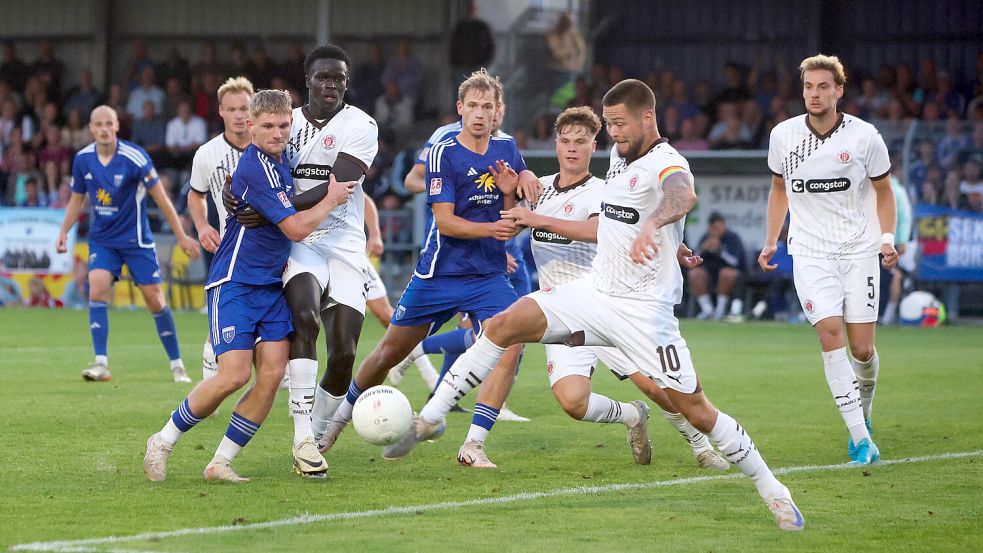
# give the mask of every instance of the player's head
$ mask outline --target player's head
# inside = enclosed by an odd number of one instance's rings
[[[462,120],[462,127],[473,136],[488,136],[492,131],[494,119],[501,103],[502,88],[499,79],[488,74],[486,70],[482,68],[474,73],[459,86],[457,108]]]
[[[308,90],[308,103],[315,112],[324,112],[331,113],[339,109],[343,102],[352,65],[351,60],[345,50],[336,45],[330,44],[316,47],[310,51],[304,60],[305,79]]]
[[[218,88],[219,114],[223,119],[225,131],[241,136],[247,132],[246,121],[249,117],[249,108],[251,97],[254,92],[251,82],[243,76],[230,78]]]
[[[105,105],[101,105],[92,110],[90,116],[89,129],[97,145],[104,146],[115,144],[119,127],[119,123],[117,113],[112,107]]]
[[[604,95],[602,112],[608,133],[616,144],[617,151],[620,156],[630,159],[637,159],[641,154],[643,148],[651,144],[658,136],[655,117],[656,100],[653,92],[644,82],[634,79],[625,79],[616,84]]]
[[[286,91],[273,89],[259,91],[252,95],[250,106],[250,115],[247,125],[252,135],[252,142],[267,154],[278,158],[285,148],[290,134],[290,127],[292,119],[292,102],[290,94]]]
[[[600,120],[590,107],[575,107],[567,109],[560,113],[554,124],[556,139],[556,153],[561,170],[577,174],[581,173],[587,169],[596,146],[595,138],[601,127]]]
[[[803,85],[803,96],[807,112],[812,116],[821,117],[836,111],[836,105],[839,99],[843,96],[846,79],[843,65],[836,56],[829,56],[821,54],[804,59],[800,65],[800,75]]]

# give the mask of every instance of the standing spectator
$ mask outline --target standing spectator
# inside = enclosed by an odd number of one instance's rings
[[[743,300],[735,297],[731,302],[732,294],[738,287],[746,271],[746,256],[742,241],[737,234],[727,229],[726,221],[720,213],[715,212],[710,215],[707,233],[700,239],[696,254],[703,257],[704,261],[702,265],[690,270],[688,278],[692,293],[696,295],[701,311],[697,317],[701,320],[712,318],[716,320],[723,319],[729,300],[731,303],[731,315],[736,318],[741,315],[743,308]],[[716,306],[711,305],[710,290],[716,289]]]
[[[245,76],[253,83],[257,90],[269,88],[272,80],[276,75],[277,69],[268,57],[263,46],[259,45],[254,48],[249,60],[245,65]]]
[[[669,105],[663,110],[661,119],[659,120],[660,134],[671,142],[673,142],[681,137],[681,118],[678,109],[674,106]]]
[[[140,76],[140,86],[131,91],[126,106],[126,112],[133,120],[141,116],[144,102],[149,101],[154,102],[155,112],[159,113],[163,113],[165,98],[165,94],[163,90],[156,85],[155,71],[151,66],[145,66]]]
[[[305,75],[303,69],[303,62],[305,55],[301,45],[297,43],[292,43],[289,48],[287,56],[284,62],[280,65],[278,73],[285,79],[290,89],[298,91],[306,89]],[[382,57],[380,50],[378,63],[380,64],[379,72],[381,75],[382,63]],[[353,78],[354,83],[359,83],[363,82]],[[370,45],[369,50],[371,55],[372,45]]]
[[[109,88],[106,101],[106,105],[113,108],[119,115],[119,136],[125,138],[129,138],[132,128],[133,119],[126,110],[127,102],[126,90],[123,85],[116,83],[112,83]]]
[[[394,80],[402,94],[410,98],[415,107],[420,97],[423,74],[423,68],[420,62],[411,55],[411,45],[408,39],[403,38],[397,42],[395,54],[388,61],[383,71],[382,78],[383,83]]]
[[[49,98],[55,101],[59,101],[62,97],[61,81],[64,73],[64,66],[63,62],[56,58],[54,52],[54,44],[49,40],[43,40],[40,44],[40,50],[39,55],[31,67],[31,75],[38,77],[45,87]]]
[[[546,33],[546,40],[549,52],[548,68],[551,73],[551,84],[550,93],[554,92],[574,79],[582,73],[586,57],[586,44],[584,38],[574,24],[573,17],[569,13],[565,12],[560,15],[555,26]]]
[[[208,123],[211,133],[221,132],[223,128],[222,120],[219,114],[219,103],[217,97],[217,93],[219,85],[218,77],[216,73],[207,72],[203,74],[198,87],[194,94],[194,112]],[[236,76],[242,76],[244,73],[237,73]]]
[[[750,91],[744,83],[741,68],[734,62],[727,62],[723,68],[724,84],[724,88],[717,93],[711,102],[715,112],[719,105],[725,103],[732,103],[740,105],[751,98]]]
[[[133,44],[133,57],[126,71],[127,88],[131,90],[141,86],[144,72],[148,67],[156,73],[157,67],[155,62],[148,56],[146,44],[143,39],[136,39]],[[134,117],[138,116],[137,113]]]
[[[163,117],[156,113],[154,103],[148,100],[144,102],[142,113],[140,118],[134,121],[131,140],[146,150],[149,155],[155,167],[165,168],[169,166],[170,158],[166,145],[166,139],[167,125]]]
[[[212,41],[206,41],[200,51],[202,56],[194,65],[192,69],[192,88],[195,81],[199,80],[205,73],[213,73],[217,75],[224,76],[227,72],[226,66],[219,61],[216,44]]]
[[[38,157],[40,168],[45,178],[43,193],[48,198],[54,198],[57,194],[57,190],[61,183],[68,180],[70,175],[71,162],[73,151],[61,143],[61,130],[56,126],[46,126],[44,133],[45,143],[39,152]]]
[[[958,158],[959,153],[970,146],[971,142],[969,137],[962,132],[962,122],[955,118],[949,118],[945,124],[945,134],[938,142],[936,148],[936,153],[940,167],[947,169],[953,168]]]
[[[374,42],[368,45],[368,57],[366,61],[356,66],[351,80],[353,85],[352,103],[364,111],[369,112],[375,108],[377,99],[383,95],[384,87],[381,79],[385,64],[381,46]],[[301,85],[300,89],[307,88]],[[346,93],[346,99],[350,96]]]
[[[85,68],[80,75],[78,85],[69,91],[67,99],[63,106],[65,112],[76,109],[83,114],[87,114],[98,105],[102,97],[101,92],[93,86],[91,71]],[[84,119],[82,123],[88,123]]]
[[[61,143],[68,147],[73,154],[82,149],[92,141],[92,133],[89,132],[89,128],[82,121],[82,112],[76,109],[68,110],[68,119],[66,120],[65,125],[61,130]]]
[[[413,99],[403,94],[396,81],[387,81],[384,85],[385,93],[376,100],[373,116],[380,128],[387,128],[396,133],[400,133],[409,129],[413,122]]]
[[[196,150],[207,141],[207,127],[204,119],[194,114],[190,99],[183,99],[178,106],[178,115],[169,121],[166,128],[165,143],[170,154],[172,167],[184,172],[189,171]],[[188,179],[182,174],[179,178],[179,182],[184,182]]]
[[[526,141],[526,146],[532,150],[548,150],[556,148],[555,139],[553,132],[553,117],[549,115],[542,115],[535,122],[531,133]]]
[[[870,77],[863,79],[861,86],[861,93],[855,100],[861,108],[861,118],[866,119],[879,118],[884,114],[889,98],[888,92],[878,89],[876,80]]]
[[[928,101],[934,102],[938,104],[948,112],[950,118],[962,118],[966,107],[966,100],[963,96],[954,86],[951,75],[947,72],[941,70],[938,74],[936,82],[936,92],[928,97]]]
[[[172,46],[168,51],[167,55],[163,63],[159,65],[158,71],[161,82],[167,83],[170,79],[177,79],[179,84],[179,90],[186,94],[190,88],[191,76],[188,61],[181,54],[176,45]]]
[[[163,111],[158,114],[168,120],[177,115],[178,104],[182,101],[187,93],[187,89],[182,88],[179,78],[171,77],[165,81],[165,101]]]
[[[673,82],[671,95],[666,105],[675,107],[678,111],[682,120],[690,119],[697,116],[700,112],[700,108],[689,97],[686,83],[678,78]]]
[[[453,30],[449,46],[449,50],[454,99],[457,99],[458,86],[472,73],[482,67],[488,67],[494,58],[495,46],[493,37],[490,28],[487,23],[477,17],[477,4],[473,1],[469,1],[467,7],[466,17],[458,21]]]
[[[5,42],[3,48],[2,61],[0,61],[0,81],[4,81],[8,83],[14,91],[19,93],[23,92],[29,73],[29,68],[22,60],[17,57],[16,50],[14,42]]]

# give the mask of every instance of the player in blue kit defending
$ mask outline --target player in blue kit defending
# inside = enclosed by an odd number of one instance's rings
[[[199,256],[199,244],[184,232],[174,208],[163,188],[158,186],[159,178],[149,156],[140,146],[117,138],[119,124],[116,111],[107,106],[99,106],[92,111],[89,126],[95,141],[76,153],[72,170],[72,193],[57,242],[57,252],[67,252],[67,232],[78,221],[86,194],[94,207],[89,237],[89,301],[90,329],[96,360],[81,374],[86,381],[110,381],[107,346],[109,325],[107,306],[113,284],[119,278],[124,262],[133,280],[137,284],[154,319],[159,337],[168,356],[173,377],[176,382],[190,382],[182,361],[173,317],[159,286],[161,279],[155,246],[146,211],[146,196],[153,198],[173,230],[179,246],[194,260]]]
[[[315,229],[332,209],[347,202],[356,182],[336,182],[332,174],[326,196],[309,210],[298,212],[290,202],[293,180],[283,154],[291,129],[291,98],[285,91],[264,90],[252,95],[248,124],[253,143],[244,151],[232,178],[231,189],[239,201],[239,210],[249,206],[273,224],[255,228],[244,228],[235,218],[235,211],[226,220],[226,231],[213,260],[206,285],[211,339],[218,361],[218,374],[199,384],[173,413],[161,431],[148,438],[143,470],[151,481],[163,481],[166,477],[166,461],[180,436],[214,411],[224,399],[244,386],[250,380],[251,366],[256,363],[256,380],[235,405],[225,436],[202,476],[207,480],[248,481],[234,473],[230,463],[258,430],[268,414],[286,367],[289,347],[288,339],[293,330],[291,315],[284,296],[281,277],[293,241],[302,239]]]
[[[340,406],[319,444],[325,451],[331,447],[350,418],[354,403],[363,391],[384,381],[388,370],[404,359],[417,344],[459,312],[468,313],[479,329],[482,322],[512,304],[517,297],[506,276],[505,242],[514,236],[517,226],[501,219],[498,209],[512,204],[519,179],[517,173],[528,173],[514,141],[491,137],[492,121],[500,101],[500,83],[481,69],[459,87],[458,113],[462,116],[463,128],[459,134],[436,145],[430,150],[427,170],[428,198],[435,217],[414,275],[399,301],[390,326],[380,343],[362,364],[349,389],[345,402]],[[503,378],[486,381],[486,385],[510,387],[514,378],[514,370],[521,348],[513,348],[503,356]],[[477,404],[472,432],[486,434],[496,419],[499,410]]]

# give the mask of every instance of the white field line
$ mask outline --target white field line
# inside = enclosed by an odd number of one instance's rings
[[[134,551],[93,547],[149,540],[156,541],[169,538],[255,530],[333,521],[380,517],[468,507],[505,504],[558,497],[584,495],[597,495],[620,491],[639,490],[742,478],[742,474],[735,471],[729,474],[683,478],[651,482],[610,484],[602,486],[582,486],[539,492],[527,492],[498,497],[405,506],[396,506],[380,509],[324,514],[308,514],[266,522],[148,532],[134,535],[59,541],[35,542],[11,546],[9,551],[34,551],[64,553],[72,552],[87,553],[138,553]],[[930,462],[983,456],[983,450],[941,454],[880,461],[875,467],[890,465]],[[860,468],[855,465],[845,464],[789,467],[774,470],[775,475]]]

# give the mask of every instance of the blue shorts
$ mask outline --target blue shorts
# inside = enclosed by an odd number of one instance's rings
[[[429,279],[421,279],[414,276],[403,293],[391,319],[391,324],[399,326],[418,326],[430,323],[432,333],[438,330],[458,312],[464,312],[480,325],[484,321],[505,310],[519,298],[505,274],[488,276],[436,277]]]
[[[139,285],[159,284],[161,280],[160,271],[155,248],[127,247],[120,248],[104,246],[89,242],[89,271],[100,269],[109,271],[117,281],[121,275],[122,264],[126,264],[133,282]]]
[[[519,263],[518,267],[514,273],[508,275],[509,281],[518,296],[521,297],[531,293],[531,284],[525,261]]]
[[[261,341],[276,341],[286,339],[293,332],[292,317],[280,284],[262,285],[252,285],[235,282],[227,282],[207,290],[210,339],[216,356],[231,350],[252,350],[255,344]]]

